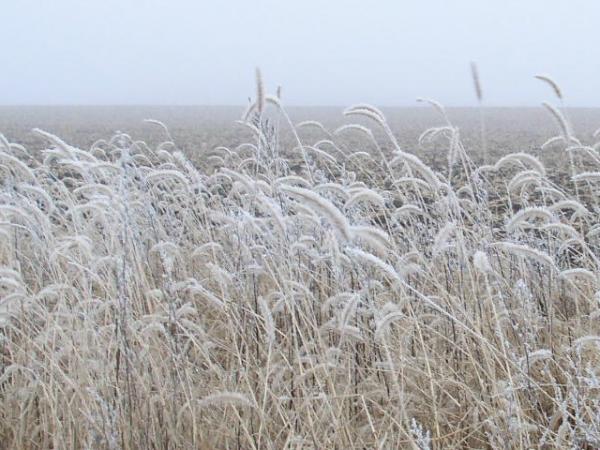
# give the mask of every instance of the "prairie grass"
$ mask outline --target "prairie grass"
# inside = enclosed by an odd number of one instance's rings
[[[359,122],[332,131],[315,121],[294,126],[278,97],[268,96],[257,71],[257,98],[242,119],[255,138],[235,148],[218,147],[187,159],[163,122],[148,120],[161,131],[167,141],[152,147],[123,133],[98,141],[88,150],[79,149],[46,132],[35,130],[47,149],[35,153],[0,137],[0,447],[8,449],[85,448],[93,449],[182,448],[276,449],[285,448],[598,448],[600,444],[600,248],[598,143],[590,142],[583,152],[569,151],[570,178],[552,182],[559,165],[545,167],[536,156],[519,151],[478,168],[472,156],[482,149],[466,149],[440,103],[427,101],[440,112],[440,125],[422,134],[448,161],[433,168],[399,144],[380,109],[360,103],[344,113]],[[562,135],[551,143],[566,152],[576,138],[561,111],[547,103]],[[305,126],[321,131],[323,140],[310,144],[302,140]],[[279,133],[293,131],[294,146],[282,148]],[[385,141],[376,140],[370,127],[384,133]]]

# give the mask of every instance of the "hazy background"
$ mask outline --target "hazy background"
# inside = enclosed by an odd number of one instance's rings
[[[486,105],[533,106],[552,96],[549,88],[531,77],[537,73],[550,73],[564,88],[567,106],[600,106],[600,87],[597,26],[600,15],[600,1],[537,1],[454,1],[254,0],[207,1],[185,0],[0,0],[1,21],[0,32],[0,104],[109,104],[216,105],[243,104],[254,89],[254,66],[261,66],[269,90],[281,83],[287,105],[343,105],[363,101],[385,106],[412,106],[417,96],[433,97],[448,105],[473,105],[475,101],[469,70],[469,60],[479,64]]]

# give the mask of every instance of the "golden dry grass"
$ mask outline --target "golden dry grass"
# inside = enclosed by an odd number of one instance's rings
[[[432,166],[399,145],[381,111],[368,105],[356,105],[346,111],[351,124],[356,116],[390,139],[384,143],[362,125],[334,131],[313,122],[290,128],[277,97],[267,96],[244,123],[252,140],[234,148],[215,148],[191,161],[170,140],[151,147],[122,133],[81,150],[48,133],[36,132],[47,148],[40,153],[0,139],[0,447],[26,449],[67,448],[218,448],[265,449],[294,448],[597,448],[600,444],[600,375],[598,169],[600,157],[595,146],[557,139],[551,147],[565,158],[551,166],[520,150],[479,168],[462,143],[457,128],[440,117],[440,125],[422,134],[420,146],[432,146],[444,163]],[[317,142],[303,142],[303,128],[318,128]],[[280,131],[293,129],[291,146],[280,144]]]

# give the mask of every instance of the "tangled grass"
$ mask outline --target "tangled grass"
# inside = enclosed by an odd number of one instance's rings
[[[423,133],[419,142],[431,142],[448,155],[446,167],[431,167],[398,145],[381,111],[369,105],[354,105],[344,112],[349,118],[360,117],[389,135],[389,143],[378,142],[365,124],[349,124],[332,133],[313,120],[294,127],[277,96],[266,95],[259,81],[258,102],[247,109],[243,122],[257,139],[234,149],[217,148],[193,165],[176,146],[162,122],[167,140],[155,149],[122,133],[82,151],[46,132],[35,130],[49,147],[35,156],[19,145],[0,138],[0,447],[25,449],[68,448],[214,448],[267,449],[292,448],[596,448],[600,446],[600,231],[599,210],[600,158],[596,145],[586,146],[576,139],[561,110],[547,105],[561,134],[546,145],[563,146],[571,171],[563,186],[550,181],[560,167],[546,167],[535,157],[522,151],[477,168],[439,103],[433,102],[444,123]],[[283,150],[279,143],[279,127],[291,127],[297,147]],[[311,146],[301,141],[302,127],[319,128],[324,138]],[[342,137],[350,132],[363,137],[364,146],[350,149]]]

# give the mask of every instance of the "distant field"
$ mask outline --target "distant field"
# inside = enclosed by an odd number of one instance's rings
[[[207,107],[203,106],[176,106],[172,107],[156,106],[90,106],[80,107],[74,106],[56,107],[36,106],[12,107],[0,106],[0,132],[12,140],[33,149],[43,147],[43,141],[31,133],[32,128],[37,127],[60,136],[69,143],[86,149],[98,139],[110,137],[116,131],[128,133],[135,139],[144,139],[150,144],[157,144],[164,139],[159,128],[141,122],[149,118],[160,120],[167,124],[178,146],[194,159],[202,152],[217,146],[233,147],[248,141],[252,134],[243,127],[233,122],[239,120],[244,110],[242,106]],[[485,110],[486,132],[490,154],[499,156],[518,150],[525,150],[540,154],[539,147],[548,137],[556,134],[556,127],[552,120],[542,108],[490,108]],[[421,155],[428,160],[438,154],[433,147],[420,148],[417,144],[418,137],[427,128],[441,124],[440,118],[432,109],[425,107],[409,108],[382,108],[400,144],[406,149]],[[479,111],[474,108],[448,108],[448,115],[453,124],[460,128],[462,141],[469,150],[479,146]],[[288,110],[293,121],[318,120],[331,130],[341,125],[352,121],[342,115],[343,107],[293,107]],[[600,109],[577,108],[567,110],[577,135],[585,141],[589,141],[593,132],[600,127]],[[301,131],[309,143],[320,136],[311,129]],[[282,127],[286,142],[291,143],[288,132]],[[556,155],[555,151],[549,150],[549,155]]]

